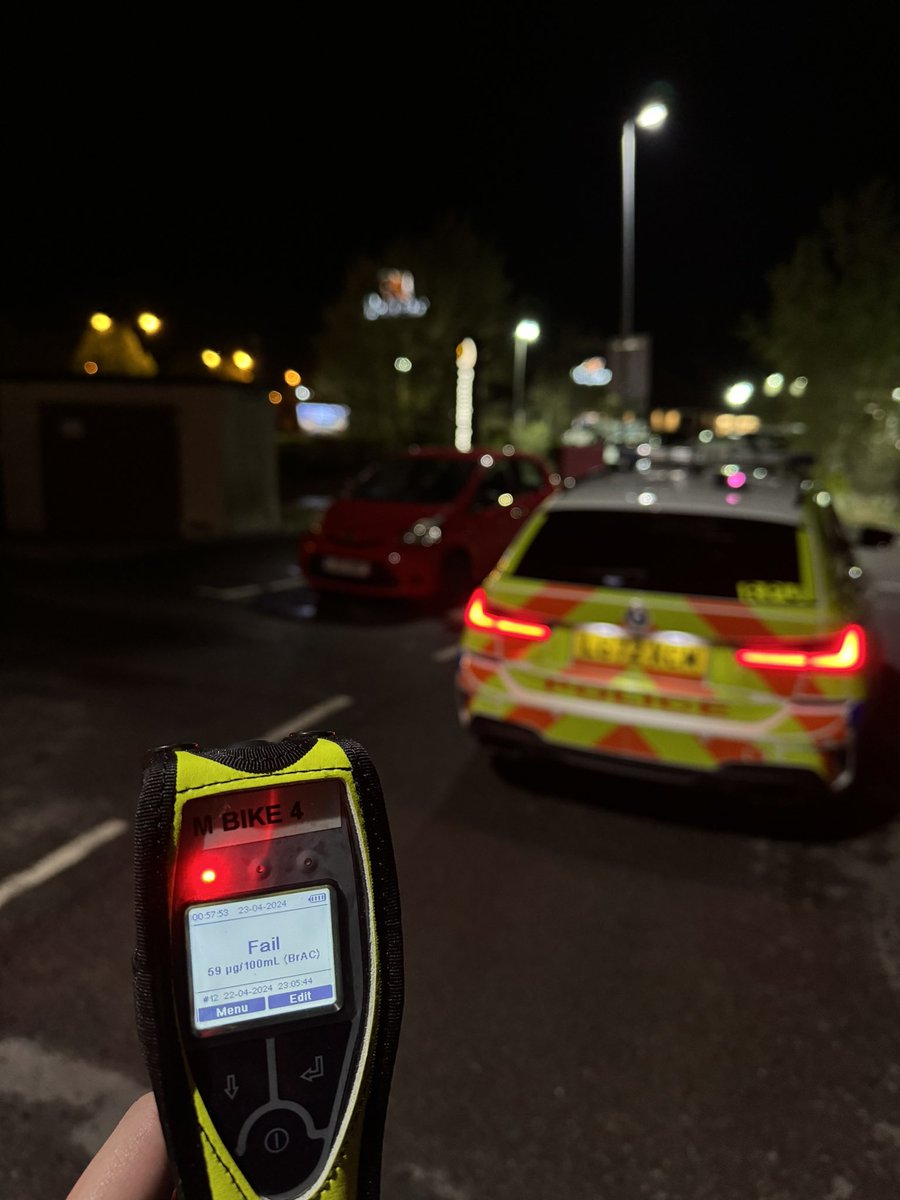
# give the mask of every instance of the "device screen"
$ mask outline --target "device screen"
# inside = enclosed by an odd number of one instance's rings
[[[195,1034],[265,1021],[338,1010],[341,1002],[334,891],[329,884],[321,884],[306,888],[187,906],[185,911],[186,933],[192,996],[192,1026]]]

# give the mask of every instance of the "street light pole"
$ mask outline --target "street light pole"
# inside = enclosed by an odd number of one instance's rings
[[[539,338],[540,328],[536,320],[524,319],[518,323],[514,332],[513,404],[513,428],[515,432],[521,432],[526,422],[525,393],[525,376],[527,352],[527,345]]]
[[[620,335],[623,340],[632,334],[634,307],[634,198],[635,176],[635,121],[629,117],[623,124],[621,143],[623,234],[622,247],[622,275],[620,321]]]
[[[634,235],[636,126],[645,129],[657,129],[665,122],[668,112],[666,105],[660,101],[656,100],[644,104],[635,117],[626,119],[623,125],[621,143],[623,226],[621,311],[620,316],[620,335],[624,340],[633,334],[634,312]]]

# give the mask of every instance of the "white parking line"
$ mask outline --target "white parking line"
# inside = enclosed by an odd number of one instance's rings
[[[302,585],[302,579],[299,574],[291,577],[269,582],[266,586],[267,592],[277,592],[295,589]]]
[[[230,587],[197,586],[193,590],[195,595],[226,601],[238,601],[251,598],[263,593],[262,585],[254,584]]]
[[[21,894],[39,885],[81,861],[100,846],[126,832],[129,823],[120,819],[111,819],[82,834],[47,855],[31,866],[8,877],[0,883],[0,908]]]
[[[301,713],[264,734],[262,739],[270,741],[277,741],[291,733],[314,727],[334,713],[349,707],[354,703],[353,698],[345,695],[337,695]]]
[[[68,843],[51,852],[31,866],[0,881],[0,908],[25,892],[45,882],[81,861],[100,846],[128,831],[128,823],[121,819],[110,819],[78,836]],[[276,741],[293,732],[316,726],[333,714],[353,705],[353,698],[343,695],[337,695],[309,709],[262,735],[265,740]]]
[[[301,587],[301,580],[299,575],[271,581],[263,584],[250,584],[227,587],[218,587],[206,585],[199,585],[193,589],[195,595],[231,602],[249,599],[267,593],[285,591]]]
[[[147,1085],[118,1072],[43,1046],[19,1036],[0,1040],[0,1096],[14,1103],[18,1112],[23,1105],[46,1105],[57,1114],[57,1124],[66,1129],[68,1140],[83,1153],[94,1156],[130,1104],[147,1090]],[[80,1118],[73,1110],[80,1110]]]

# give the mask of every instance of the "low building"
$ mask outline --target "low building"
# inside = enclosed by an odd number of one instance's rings
[[[121,538],[198,540],[271,532],[280,526],[277,437],[266,391],[251,385],[215,382],[161,382],[157,379],[93,379],[80,380],[0,380],[0,481],[6,533],[11,536],[41,536],[89,541]]]

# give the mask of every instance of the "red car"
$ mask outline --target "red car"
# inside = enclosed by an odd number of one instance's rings
[[[320,521],[299,539],[299,564],[311,589],[318,593],[445,602],[452,606],[463,601],[472,587],[484,578],[535,506],[553,491],[559,481],[540,458],[528,454],[481,449],[463,452],[441,447],[412,448],[370,466],[326,509]]]

